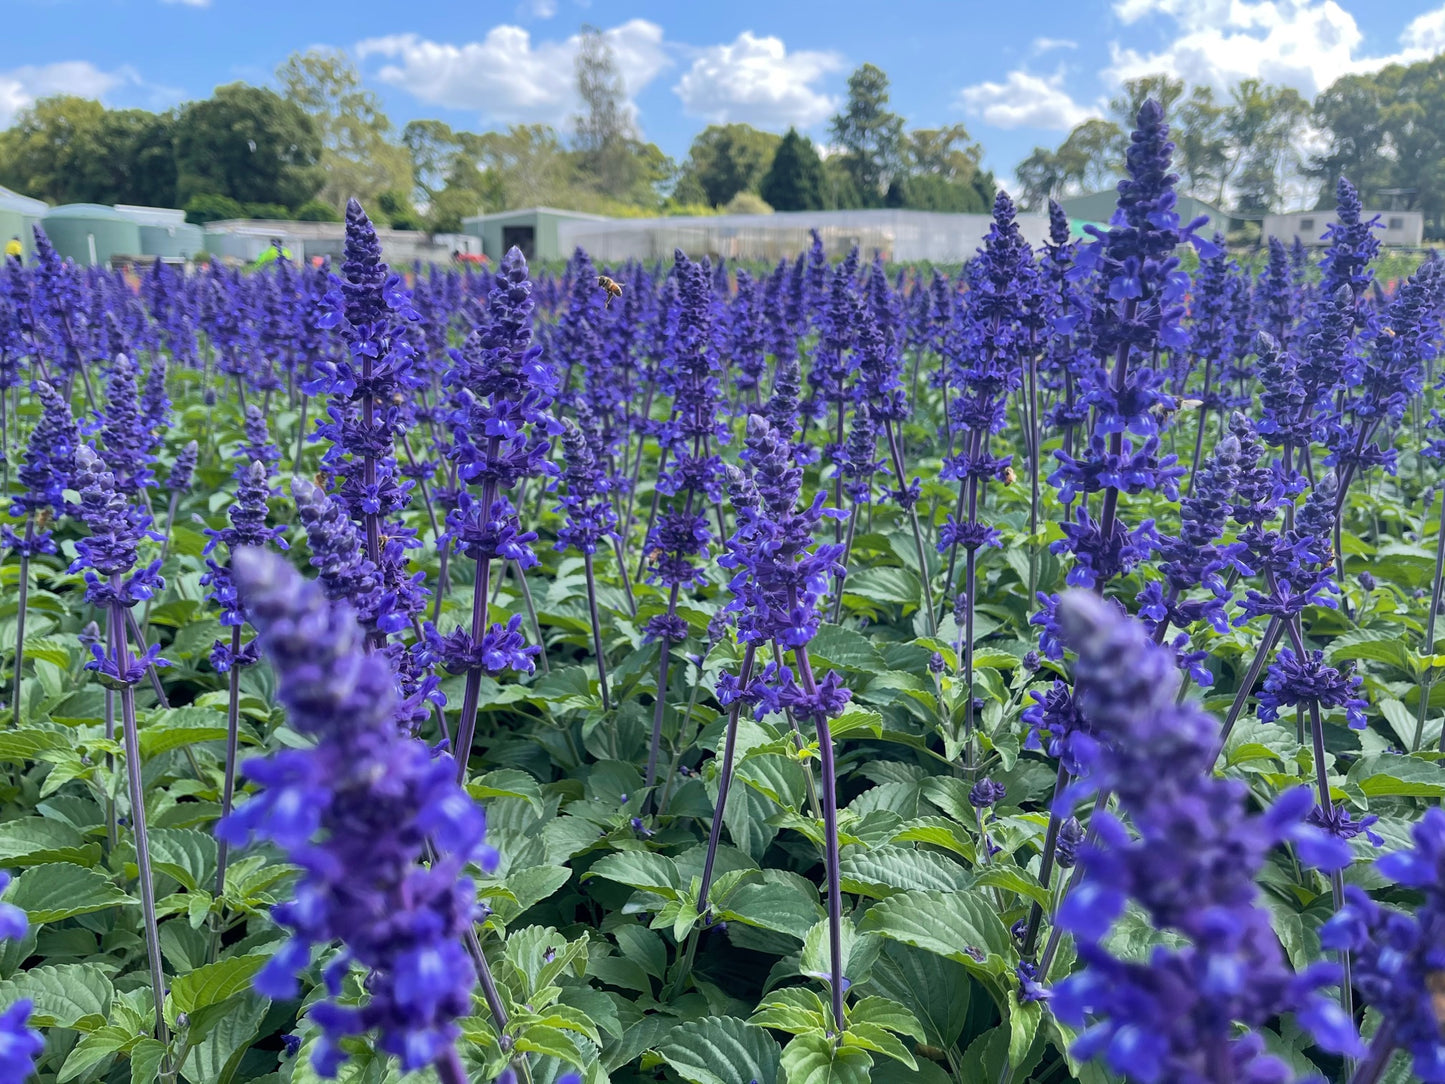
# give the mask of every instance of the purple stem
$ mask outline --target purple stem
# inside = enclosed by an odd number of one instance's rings
[[[159,943],[154,884],[146,823],[145,794],[133,688],[128,684],[122,684],[118,691],[122,710],[122,723],[132,824],[144,923],[144,936],[148,954],[155,1007],[156,1039],[168,1045],[169,1037],[163,1011],[166,989]],[[111,649],[118,672],[124,676],[130,665],[123,603],[113,601],[109,608],[108,629]],[[118,595],[121,590],[120,576],[112,576],[112,588]]]
[[[829,927],[830,981],[835,1029],[840,1034],[845,1028],[841,935],[842,923],[842,901],[838,831],[836,770],[831,735],[826,718],[820,715],[817,722],[820,750],[826,874],[828,897],[827,906]],[[796,646],[793,651],[804,690],[810,697],[816,693],[816,685],[805,646]]]

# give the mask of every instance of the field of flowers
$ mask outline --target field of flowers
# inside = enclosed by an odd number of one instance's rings
[[[1432,256],[1401,282],[1374,278],[1378,241],[1347,181],[1321,257],[1273,242],[1256,272],[1175,211],[1168,130],[1157,105],[1140,110],[1113,226],[1076,242],[1055,206],[1051,242],[1031,252],[1003,194],[985,247],[957,276],[810,253],[756,273],[677,254],[671,266],[597,268],[579,251],[561,275],[532,274],[516,249],[493,272],[387,269],[366,214],[353,202],[341,266],[123,276],[66,265],[39,235],[37,260],[0,273],[0,446],[3,450],[0,780],[0,1082],[219,1084],[391,1080],[744,1084],[1445,1081],[1445,682],[1438,682],[1445,433],[1434,410],[1445,266]]]

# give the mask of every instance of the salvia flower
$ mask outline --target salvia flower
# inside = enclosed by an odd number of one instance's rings
[[[34,1003],[27,998],[16,1001],[0,1012],[0,1079],[18,1082],[28,1080],[34,1071],[35,1061],[44,1050],[45,1042],[40,1033],[26,1026]],[[28,929],[26,913],[12,904],[0,902],[0,940],[14,940],[24,937]],[[4,891],[10,880],[9,874],[0,871],[0,891]]]
[[[23,490],[12,497],[9,514],[16,517],[58,517],[66,511],[65,490],[72,486],[76,451],[80,444],[79,432],[68,403],[46,382],[38,382],[35,389],[42,409],[17,473]],[[43,527],[37,530],[32,520],[24,536],[17,535],[8,525],[1,529],[0,541],[22,554],[31,555],[55,552],[51,533]]]
[[[1375,867],[1382,876],[1420,895],[1420,903],[1403,912],[1381,905],[1356,886],[1346,886],[1347,906],[1321,929],[1321,942],[1327,948],[1350,950],[1353,955],[1352,981],[1364,1000],[1385,1017],[1373,1041],[1371,1061],[1381,1066],[1396,1047],[1410,1054],[1416,1078],[1428,1084],[1445,1083],[1445,1016],[1442,1012],[1440,989],[1445,976],[1445,812],[1435,806],[1411,827],[1414,847],[1379,857]]]
[[[237,846],[256,836],[276,844],[302,872],[293,899],[276,906],[271,914],[292,933],[255,979],[259,993],[283,1000],[297,996],[297,973],[307,967],[313,952],[339,942],[342,948],[323,971],[326,996],[308,1009],[323,1033],[313,1059],[320,1074],[332,1077],[346,1056],[339,1041],[375,1030],[379,1049],[399,1057],[403,1071],[417,1070],[441,1057],[460,1034],[455,1020],[470,1013],[476,974],[463,942],[476,913],[475,889],[463,870],[473,860],[490,869],[497,857],[484,846],[485,820],[482,811],[456,782],[452,760],[399,733],[391,671],[381,655],[365,651],[364,634],[347,605],[330,603],[318,584],[303,580],[283,559],[262,550],[240,550],[231,562],[240,597],[267,658],[277,673],[279,698],[288,710],[290,726],[316,743],[308,749],[288,749],[244,765],[243,771],[260,790],[215,829],[218,835]],[[338,1001],[345,972],[354,964],[369,971],[365,1003],[353,1008]],[[435,856],[423,864],[430,844]]]
[[[1103,1057],[1114,1071],[1143,1082],[1277,1081],[1288,1078],[1287,1069],[1268,1054],[1256,1030],[1283,1013],[1291,1013],[1323,1049],[1354,1056],[1362,1051],[1352,1023],[1322,990],[1340,977],[1334,965],[1316,964],[1298,974],[1290,970],[1254,881],[1274,848],[1289,839],[1304,863],[1338,869],[1350,861],[1347,847],[1304,821],[1313,803],[1306,787],[1287,792],[1265,813],[1251,813],[1247,786],[1211,774],[1218,723],[1189,703],[1177,704],[1173,662],[1166,650],[1152,643],[1144,627],[1095,594],[1075,591],[1061,597],[1058,616],[1067,642],[1077,651],[1078,708],[1097,729],[1101,747],[1087,788],[1112,789],[1133,830],[1106,812],[1095,812],[1096,840],[1078,851],[1082,878],[1060,906],[1057,921],[1074,934],[1085,967],[1056,985],[1052,1004],[1061,1021],[1083,1029],[1072,1053],[1079,1058]],[[1108,932],[1131,898],[1157,929],[1183,935],[1182,944],[1156,946],[1146,962],[1118,959],[1104,945]]]

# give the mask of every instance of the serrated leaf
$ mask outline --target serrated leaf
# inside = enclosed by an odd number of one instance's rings
[[[859,1022],[849,1026],[842,1039],[844,1046],[856,1046],[874,1053],[880,1053],[913,1069],[918,1068],[915,1059],[905,1046],[896,1036],[880,1027],[866,1022]]]
[[[968,1016],[972,983],[966,970],[959,964],[929,952],[898,942],[890,942],[873,969],[871,988],[911,1011],[925,1029],[924,1039],[932,1046],[942,1049],[952,1046],[962,1033]]]
[[[77,830],[62,821],[39,816],[22,818],[0,824],[0,868],[15,868],[53,862],[61,862],[90,867],[97,864],[101,856],[100,844],[87,841]]]
[[[736,1017],[722,1016],[685,1022],[673,1028],[656,1048],[657,1052],[678,1075],[691,1084],[741,1084],[756,1081],[760,1084],[777,1080],[781,1051],[776,1041],[763,1029],[751,1026]]]
[[[467,784],[467,791],[479,801],[498,798],[508,798],[524,800],[540,815],[545,808],[540,785],[537,780],[526,772],[516,769],[502,769],[487,773]]]
[[[606,856],[593,864],[586,876],[600,877],[635,888],[656,893],[670,899],[677,898],[681,885],[681,878],[674,860],[661,854],[639,851],[627,851]]]
[[[864,917],[859,930],[879,933],[886,937],[932,952],[962,964],[969,969],[998,974],[1010,968],[1015,955],[1008,932],[985,897],[969,892],[910,891],[890,896],[871,907]]]
[[[841,973],[847,982],[855,986],[866,980],[873,964],[883,947],[883,940],[875,935],[859,934],[851,919],[845,916],[840,927]],[[815,924],[806,935],[800,961],[800,974],[827,982],[831,980],[830,922],[824,919]]]
[[[882,659],[878,651],[867,637],[856,630],[839,625],[828,624],[820,627],[808,646],[809,658],[816,658],[836,668],[867,672],[875,672],[883,668]]]
[[[44,924],[120,905],[137,903],[134,898],[119,889],[102,873],[73,863],[61,862],[35,866],[15,878],[5,894],[6,901],[24,910],[31,923]]]
[[[56,1084],[63,1084],[85,1073],[100,1062],[122,1050],[137,1038],[128,1030],[119,1026],[107,1025],[82,1036],[67,1056],[56,1079]]]
[[[856,1046],[834,1046],[832,1041],[820,1033],[810,1033],[795,1036],[782,1051],[781,1064],[787,1075],[788,1084],[868,1084],[873,1060],[868,1051]]]
[[[43,753],[71,749],[73,745],[71,736],[62,731],[37,728],[22,728],[0,732],[0,762],[24,763],[35,760]]]
[[[823,913],[812,890],[802,887],[801,880],[776,871],[764,871],[762,882],[743,884],[728,895],[718,908],[718,916],[729,922],[737,922],[801,939]]]
[[[195,891],[205,882],[208,886],[213,879],[216,866],[218,845],[212,836],[192,829],[152,828],[148,834],[150,840],[152,861],[155,869],[172,877],[179,882],[189,891]]]
[[[0,1004],[9,1005],[20,999],[32,1000],[33,1006],[30,1020],[31,1026],[72,1028],[88,1018],[96,1021],[97,1026],[102,1025],[109,1014],[114,991],[111,981],[102,968],[90,963],[33,966],[0,984]]]
[[[159,1076],[159,1071],[167,1053],[166,1045],[153,1038],[143,1038],[130,1052],[131,1084],[156,1084]]]
[[[166,1017],[173,1025],[177,1015],[182,1012],[193,1014],[201,1009],[224,1002],[229,998],[250,988],[253,978],[269,958],[269,954],[258,953],[226,958],[196,969],[175,979],[166,1000]]]
[[[844,891],[879,898],[904,890],[958,891],[968,886],[974,877],[968,870],[945,855],[898,846],[886,845],[869,849],[851,847],[846,849],[840,860],[839,869]]]
[[[1363,758],[1351,767],[1346,782],[1357,786],[1368,797],[1445,797],[1445,766],[1413,757],[1384,754]]]

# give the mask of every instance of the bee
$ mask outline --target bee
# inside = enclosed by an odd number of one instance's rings
[[[1170,420],[1179,412],[1198,409],[1203,406],[1203,401],[1198,399],[1178,399],[1173,409],[1168,408],[1161,403],[1155,403],[1149,407],[1149,412],[1166,422]]]
[[[665,555],[663,550],[659,548],[653,548],[646,553],[645,558],[646,563],[650,565],[654,565],[661,561]]]
[[[1445,1029],[1445,971],[1433,971],[1426,974],[1426,987],[1430,995],[1430,1000],[1433,1014],[1441,1027]]]
[[[1016,482],[1017,478],[1016,473],[1012,467],[1006,467],[1004,471],[1003,482],[1004,486],[1011,486]]]
[[[598,275],[597,286],[606,292],[605,308],[609,308],[613,299],[622,297],[623,286],[606,275]]]

